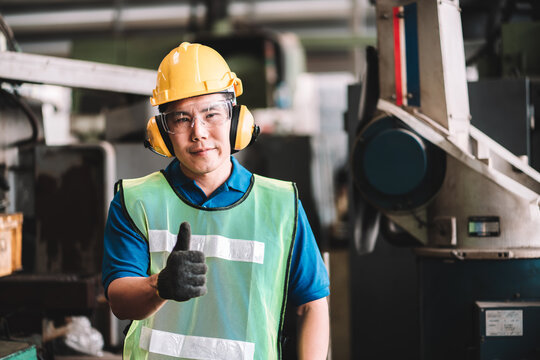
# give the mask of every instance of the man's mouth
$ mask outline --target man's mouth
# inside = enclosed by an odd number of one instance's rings
[[[212,148],[208,148],[204,147],[206,148],[200,148],[192,149],[189,151],[191,154],[198,155],[203,155],[207,153],[212,150],[214,149]]]

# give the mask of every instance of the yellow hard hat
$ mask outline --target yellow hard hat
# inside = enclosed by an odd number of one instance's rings
[[[159,67],[158,71],[156,88],[153,91],[153,96],[150,98],[151,104],[155,106],[174,101],[195,96],[225,91],[232,87],[236,96],[240,96],[243,92],[241,80],[232,72],[222,56],[216,51],[209,47],[199,44],[192,44],[184,41],[181,45],[174,49],[164,58]]]

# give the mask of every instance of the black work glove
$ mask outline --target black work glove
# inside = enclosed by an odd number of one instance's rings
[[[171,299],[177,301],[186,301],[192,298],[206,294],[206,277],[207,267],[204,253],[200,251],[193,251],[189,250],[191,235],[191,230],[188,222],[183,222],[180,226],[177,239],[177,242],[169,256],[165,268],[159,273],[157,284],[158,295],[164,299]]]

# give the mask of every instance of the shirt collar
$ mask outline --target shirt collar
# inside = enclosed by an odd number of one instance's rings
[[[231,156],[231,158],[233,165],[233,169],[231,175],[226,182],[227,186],[232,189],[243,192],[246,192],[251,182],[252,173],[250,172],[239,163],[235,157]]]
[[[251,182],[252,173],[250,172],[239,163],[235,157],[231,156],[231,161],[233,165],[231,174],[224,184],[221,187],[226,191],[231,189],[242,192],[246,192]],[[179,161],[176,157],[168,166],[165,171],[166,173],[170,174],[171,178],[174,179],[174,183],[180,186],[191,184],[196,186],[195,181],[187,177],[181,170]]]

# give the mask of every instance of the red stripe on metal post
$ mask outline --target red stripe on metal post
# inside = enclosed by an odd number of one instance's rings
[[[400,20],[401,7],[393,7],[393,22],[394,44],[394,65],[395,73],[396,105],[399,106],[403,105],[402,81],[401,52]]]

